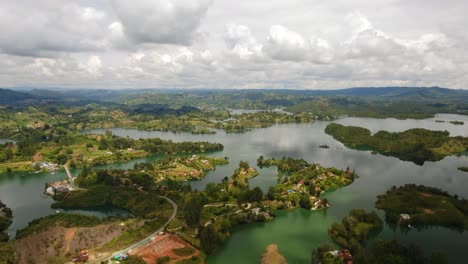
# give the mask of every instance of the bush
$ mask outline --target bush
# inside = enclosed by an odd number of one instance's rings
[[[172,250],[176,255],[181,256],[183,257],[192,255],[195,251],[193,248],[188,247],[185,247],[181,248],[177,248]]]
[[[162,264],[169,263],[171,259],[169,256],[163,256],[165,257],[161,257],[156,260],[156,263],[158,264]]]

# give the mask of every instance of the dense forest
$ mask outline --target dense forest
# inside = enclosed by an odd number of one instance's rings
[[[393,225],[403,224],[410,224],[423,227],[425,226],[438,225],[462,229],[468,229],[468,200],[464,199],[460,199],[457,195],[453,196],[439,189],[420,185],[410,184],[389,189],[385,194],[379,196],[375,204],[376,208],[383,209],[386,214],[386,220]],[[400,214],[408,214],[410,219],[402,219]]]
[[[383,222],[375,212],[367,212],[361,209],[353,209],[342,219],[341,223],[333,223],[329,231],[332,240],[344,248],[338,249],[333,245],[329,244],[325,244],[312,251],[312,264],[330,264],[355,263],[363,264],[384,263],[392,264],[397,263],[404,263],[439,264],[448,263],[446,256],[436,251],[429,256],[425,256],[421,248],[413,244],[405,245],[396,240],[383,240],[379,239],[371,240],[371,237],[375,236],[383,229]]]
[[[326,126],[325,132],[346,145],[353,148],[362,149],[370,149],[385,155],[394,156],[405,161],[411,161],[421,166],[425,161],[438,161],[449,155],[465,152],[468,148],[468,138],[464,137],[450,137],[449,132],[445,131],[432,131],[420,128],[412,129],[402,132],[394,132],[380,131],[372,135],[368,129],[354,126],[345,126],[333,123]]]

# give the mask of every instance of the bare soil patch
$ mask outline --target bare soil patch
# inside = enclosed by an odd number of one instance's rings
[[[199,251],[187,242],[183,240],[179,237],[175,235],[171,234],[157,235],[152,242],[131,251],[129,254],[138,256],[144,259],[145,262],[149,264],[154,264],[158,258],[167,256],[171,258],[171,263],[175,262],[179,260],[186,259],[190,258],[199,254]],[[176,254],[173,250],[181,249],[184,248],[188,248],[192,249],[193,253],[188,255],[182,256]]]
[[[65,258],[70,260],[78,254],[81,249],[89,249],[90,259],[91,261],[96,253],[92,249],[103,245],[114,238],[119,236],[122,232],[130,228],[128,225],[122,226],[117,223],[110,223],[93,227],[81,227],[67,228],[60,226],[56,226],[42,232],[19,239],[14,242],[15,253],[19,264],[28,263],[47,263],[54,259]]]
[[[421,192],[420,191],[420,195],[426,197],[432,197],[432,194]]]

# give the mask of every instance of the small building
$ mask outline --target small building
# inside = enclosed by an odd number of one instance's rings
[[[74,262],[87,262],[89,258],[89,255],[87,250],[81,250],[79,255],[72,260]]]
[[[412,219],[411,218],[409,214],[400,214],[401,219],[405,221]]]
[[[353,258],[349,250],[347,249],[343,249],[339,251],[338,256],[341,260],[349,264],[353,264],[352,263]]]
[[[258,215],[259,214],[261,209],[258,207],[254,208],[253,207],[252,212],[253,214]]]
[[[125,260],[129,257],[128,256],[127,254],[118,254],[113,257],[115,261],[116,260]]]
[[[55,187],[55,192],[63,193],[67,193],[71,191],[70,190],[67,186],[59,186]]]
[[[260,215],[262,215],[265,219],[269,219],[270,218],[270,214],[267,212],[261,212]]]

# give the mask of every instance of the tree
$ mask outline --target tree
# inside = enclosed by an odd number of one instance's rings
[[[65,164],[67,162],[68,158],[66,154],[58,154],[56,160],[57,158],[57,163],[61,165]]]
[[[140,257],[133,255],[129,256],[128,257],[125,261],[126,264],[145,264],[146,262]]]
[[[241,160],[239,164],[239,167],[244,169],[246,170],[250,168],[250,166],[248,162],[247,161],[243,161]]]
[[[258,187],[255,187],[253,190],[249,191],[247,196],[247,200],[251,202],[259,202],[263,200],[263,194],[262,190]]]
[[[205,191],[210,198],[214,201],[218,200],[219,196],[219,189],[216,183],[211,182],[207,184],[205,188]]]
[[[300,207],[306,209],[306,210],[310,210],[312,206],[311,203],[309,195],[308,196],[305,192],[304,195],[303,193],[299,202]]]
[[[208,254],[212,254],[216,249],[218,245],[219,242],[217,232],[217,231],[212,223],[202,229],[200,233],[200,240],[202,249]]]
[[[184,205],[184,218],[188,226],[194,228],[199,224],[201,213],[205,200],[203,196],[200,195],[202,194],[197,193],[193,193],[186,198]]]

